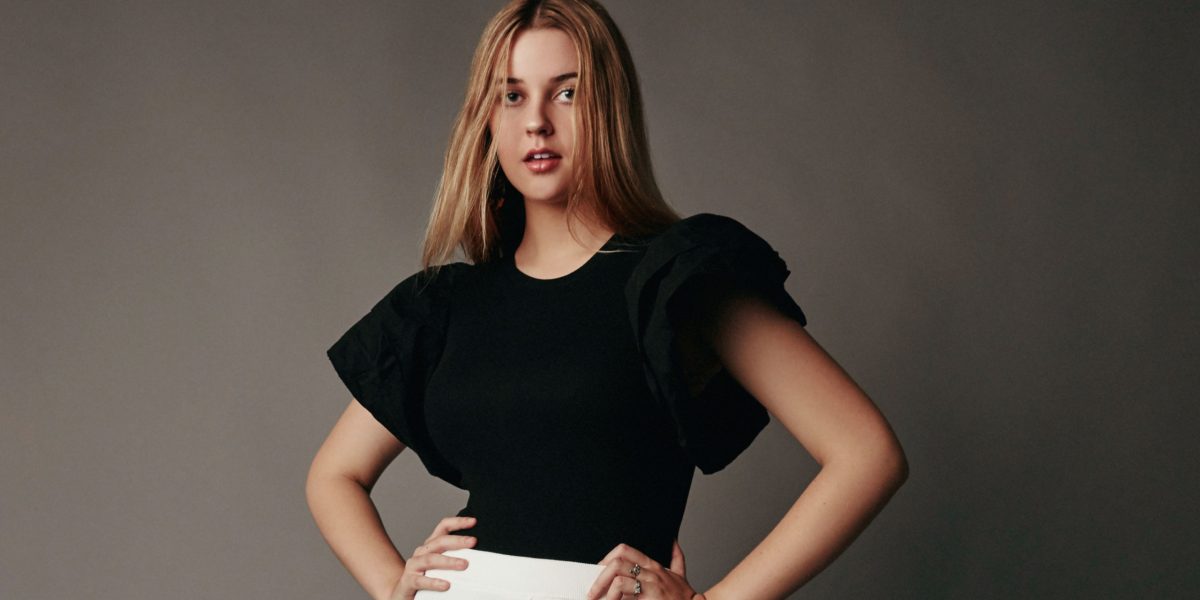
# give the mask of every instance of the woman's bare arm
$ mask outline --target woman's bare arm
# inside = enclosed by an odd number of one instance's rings
[[[369,493],[383,471],[405,447],[364,408],[353,399],[315,455],[306,480],[306,499],[319,530],[337,557],[373,599],[386,600],[404,572],[405,561],[388,536]]]
[[[756,297],[740,296],[725,303],[703,333],[725,367],[812,455],[822,468],[778,524],[755,549],[705,595],[708,600],[764,600],[785,598],[821,571],[857,537],[907,478],[908,466],[902,448],[885,418],[861,389],[801,326]]]

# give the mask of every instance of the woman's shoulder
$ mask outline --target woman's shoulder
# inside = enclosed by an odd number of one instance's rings
[[[733,217],[714,213],[697,213],[672,223],[657,233],[639,238],[645,252],[635,268],[630,281],[631,288],[642,288],[652,282],[661,280],[665,273],[674,273],[683,279],[689,279],[706,274],[714,275],[723,274],[734,279],[752,281],[786,279],[789,272],[784,261],[774,247],[761,236]]]
[[[395,284],[378,303],[387,305],[399,314],[410,314],[427,311],[435,305],[449,300],[457,288],[462,286],[463,282],[473,274],[477,267],[469,263],[461,262],[452,262],[423,268],[411,273]]]
[[[621,235],[616,238],[626,243],[647,245],[661,240],[667,240],[679,237],[685,237],[697,241],[732,232],[749,232],[748,228],[738,220],[727,215],[707,212],[703,212],[690,215],[658,227],[656,231],[640,234]]]
[[[679,256],[693,250],[705,248],[716,250],[723,248],[760,244],[765,244],[759,236],[733,217],[720,214],[704,212],[683,217],[664,225],[660,225],[657,230],[645,233],[619,233],[606,246],[624,252],[632,252],[638,255],[633,268],[630,286],[651,277],[653,273]]]
[[[765,240],[740,221],[727,215],[704,212],[684,217],[651,234],[623,238],[628,243],[640,247],[647,252],[641,268],[649,268],[680,253],[700,247],[719,249],[768,250],[774,252]]]
[[[673,223],[663,230],[660,235],[677,236],[682,236],[699,241],[712,240],[714,236],[755,234],[740,221],[730,216],[716,213],[703,212],[684,217]]]
[[[364,337],[384,335],[396,341],[394,345],[404,345],[412,341],[417,331],[441,324],[455,290],[472,271],[473,265],[459,262],[425,267],[409,274],[396,283],[381,297],[377,296],[369,311],[354,324],[350,331]]]

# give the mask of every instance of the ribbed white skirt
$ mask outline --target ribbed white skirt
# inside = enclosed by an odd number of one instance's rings
[[[469,563],[466,569],[427,569],[426,576],[447,580],[451,584],[448,590],[419,590],[413,600],[585,600],[587,592],[605,567],[603,565],[505,554],[478,550],[471,548],[445,550],[444,555],[465,559]]]

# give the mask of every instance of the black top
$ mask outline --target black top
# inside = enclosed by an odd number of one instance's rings
[[[636,238],[615,235],[579,269],[556,279],[536,279],[518,270],[510,256],[476,266],[460,262],[420,271],[400,282],[327,350],[328,357],[353,396],[418,457],[430,473],[471,493],[460,514],[478,517],[475,527],[458,532],[477,536],[476,550],[594,563],[623,541],[668,566],[696,466],[708,474],[724,468],[751,443],[769,420],[767,411],[715,362],[684,364],[674,350],[695,306],[710,306],[711,294],[756,293],[803,326],[807,318],[782,286],[789,272],[780,256],[763,240],[730,217],[700,213],[679,221],[655,236]]]

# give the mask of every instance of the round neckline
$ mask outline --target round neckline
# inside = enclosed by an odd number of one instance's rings
[[[598,250],[592,253],[585,262],[572,271],[559,277],[544,279],[531,276],[520,270],[515,263],[515,252],[507,256],[504,261],[505,269],[513,279],[527,285],[544,286],[555,286],[564,284],[579,278],[593,266],[601,255],[610,250],[619,240],[620,235],[613,233]]]

